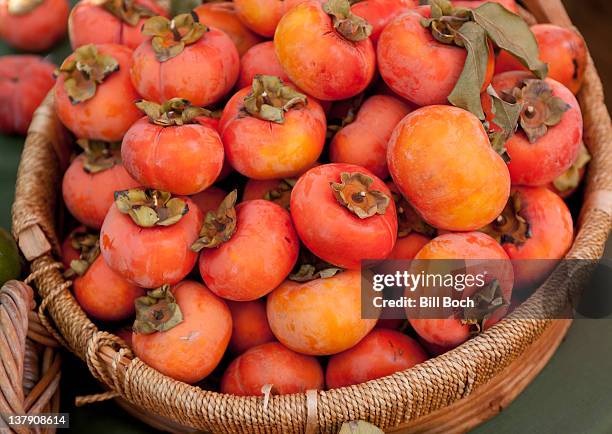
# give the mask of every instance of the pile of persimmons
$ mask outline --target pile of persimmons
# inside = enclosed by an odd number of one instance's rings
[[[574,94],[580,89],[587,57],[585,44],[576,31],[545,24],[529,27],[519,16],[514,0],[491,2],[433,0],[421,6],[414,0],[241,0],[207,3],[176,15],[154,0],[83,0],[73,8],[67,24],[74,52],[56,70],[53,91],[56,112],[81,149],[63,177],[62,192],[67,208],[79,224],[63,243],[63,259],[78,302],[89,317],[122,336],[140,359],[171,378],[237,395],[282,394],[357,384],[403,370],[465,342],[474,332],[474,323],[463,318],[371,320],[361,316],[361,265],[363,260],[414,259],[560,260],[573,242],[573,220],[563,199],[576,190],[590,157],[582,142],[582,114]],[[509,287],[503,288],[503,300],[508,303],[513,288],[535,287],[547,277],[551,267],[515,267]],[[49,69],[35,66],[42,61],[31,57],[24,65],[0,61],[1,76],[16,75],[8,85],[1,81],[0,95],[13,93],[21,71],[50,79]],[[19,17],[0,11],[2,29],[57,0],[43,0]],[[14,112],[1,114],[9,131]],[[480,323],[483,329],[494,323],[491,317]]]

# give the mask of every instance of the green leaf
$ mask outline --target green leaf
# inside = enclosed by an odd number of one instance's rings
[[[528,25],[522,18],[506,9],[498,3],[488,2],[473,10],[473,18],[486,32],[489,38],[500,48],[507,51],[515,57],[525,66],[541,79],[545,78],[548,72],[548,68],[546,64],[539,59],[539,49],[535,38]]]
[[[521,104],[508,102],[499,97],[499,96],[490,84],[486,93],[491,97],[492,111],[494,117],[493,122],[500,130],[493,133],[490,138],[492,147],[508,163],[510,159],[505,146],[506,141],[514,134],[517,128],[519,119],[521,112]]]
[[[455,106],[462,108],[471,112],[481,120],[485,120],[485,116],[482,106],[480,96],[480,91],[484,82],[486,74],[489,56],[489,50],[485,32],[478,24],[471,22],[467,22],[460,27],[458,33],[467,51],[467,55],[464,67],[455,87],[448,98],[449,102]]]

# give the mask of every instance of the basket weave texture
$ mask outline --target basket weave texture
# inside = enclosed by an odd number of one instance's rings
[[[579,293],[590,273],[588,268],[572,266],[576,261],[567,261],[557,269],[534,295],[511,315],[480,335],[451,351],[408,370],[370,382],[340,389],[271,397],[265,409],[261,397],[237,397],[204,390],[165,377],[136,358],[118,337],[97,329],[78,306],[56,264],[60,246],[56,224],[59,183],[70,154],[70,144],[53,110],[53,100],[50,94],[36,113],[27,138],[19,169],[13,213],[13,232],[31,265],[38,291],[53,322],[49,327],[56,330],[63,344],[86,362],[92,374],[111,391],[102,397],[117,396],[153,415],[167,418],[185,427],[214,432],[336,432],[343,422],[356,419],[367,420],[384,429],[401,426],[451,404],[471,394],[475,389],[489,381],[523,353],[551,324],[550,317],[568,307],[568,300]],[[593,157],[588,170],[585,198],[572,248],[567,259],[600,259],[612,224],[612,131],[609,114],[604,104],[602,86],[590,56],[584,84],[578,97],[584,116],[584,140]],[[572,26],[559,0],[532,0],[524,2],[539,21]]]

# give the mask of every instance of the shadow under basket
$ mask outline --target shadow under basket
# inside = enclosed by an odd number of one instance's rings
[[[63,278],[56,261],[59,256],[58,226],[58,187],[70,156],[69,138],[53,111],[53,99],[51,93],[36,112],[24,148],[19,169],[13,213],[13,231],[22,251],[30,263],[37,290],[64,345],[87,363],[89,370],[110,391],[100,397],[116,397],[121,406],[152,426],[170,431],[314,433],[319,432],[336,432],[345,421],[366,420],[389,432],[406,429],[412,432],[443,433],[464,432],[496,414],[509,404],[541,370],[559,345],[572,321],[544,319],[543,309],[561,311],[568,308],[568,301],[583,290],[589,276],[589,270],[559,267],[539,289],[513,313],[486,331],[453,350],[407,370],[362,384],[328,391],[311,391],[301,394],[272,396],[264,408],[262,397],[238,397],[204,390],[169,378],[149,367],[131,353],[121,339],[96,327],[82,311],[69,290],[70,283]],[[586,180],[585,197],[577,227],[576,238],[567,258],[596,260],[601,257],[612,223],[612,131],[608,112],[604,104],[602,86],[592,61],[589,57],[584,84],[578,96],[584,119],[584,140],[592,156]],[[571,27],[571,22],[559,0],[526,0],[529,19]]]

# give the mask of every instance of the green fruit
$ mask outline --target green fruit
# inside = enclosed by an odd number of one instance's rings
[[[0,227],[0,285],[3,285],[6,281],[19,278],[21,272],[21,265],[19,253],[17,245],[11,235],[4,229]]]

